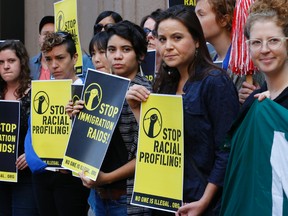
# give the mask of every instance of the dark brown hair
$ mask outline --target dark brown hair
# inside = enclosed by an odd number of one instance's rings
[[[156,23],[155,30],[158,31],[158,27],[161,22],[168,19],[173,19],[177,20],[183,24],[188,30],[194,40],[199,43],[199,47],[197,49],[197,53],[191,61],[188,67],[189,81],[200,80],[207,76],[210,71],[217,68],[218,70],[222,70],[214,65],[211,59],[206,43],[201,25],[195,13],[193,8],[182,5],[175,5],[163,12],[161,17]],[[168,93],[175,94],[178,84],[180,77],[179,71],[175,68],[168,67],[162,60],[162,62],[153,87],[154,92]],[[198,73],[197,68],[202,68]]]
[[[29,65],[29,57],[26,49],[21,41],[13,40],[7,40],[1,43],[0,44],[0,52],[4,50],[10,50],[14,51],[17,57],[19,58],[20,62],[21,71],[18,80],[19,78],[19,86],[16,90],[14,94],[16,98],[20,98],[24,96],[26,91],[30,86],[31,82],[30,72]],[[0,96],[2,100],[7,90],[7,83],[0,76]]]

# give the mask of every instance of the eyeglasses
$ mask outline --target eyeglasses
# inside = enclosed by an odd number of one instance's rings
[[[282,44],[283,42],[284,41],[288,39],[288,37],[273,37],[267,40],[266,41],[266,45],[269,49],[274,50],[278,49]],[[246,41],[246,42],[250,48],[251,51],[258,51],[262,49],[265,41],[264,41],[257,39],[250,39]]]
[[[101,32],[104,27],[105,32],[106,31],[115,24],[111,23],[109,23],[105,25],[98,23],[100,24],[95,24],[94,27],[94,34]]]
[[[148,35],[149,35],[150,32],[153,34],[151,35],[155,37],[156,35],[156,31],[154,30],[152,30],[148,28],[143,28],[143,29],[147,36]]]

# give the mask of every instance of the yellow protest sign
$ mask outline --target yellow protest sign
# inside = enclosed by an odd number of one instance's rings
[[[78,75],[82,74],[82,64],[83,66],[82,57],[82,51],[80,41],[77,13],[77,0],[65,0],[58,2],[54,3],[55,25],[55,31],[63,31],[71,33],[74,37],[75,42],[76,44],[76,48],[78,55],[78,59],[76,65],[75,64],[76,70],[76,74]]]
[[[168,0],[168,8],[173,6],[176,5],[182,5],[195,7],[196,5],[196,0]]]
[[[135,179],[134,190],[131,203],[137,205],[144,206],[150,208],[160,209],[166,211],[175,212],[182,205],[183,175],[184,158],[183,147],[183,114],[182,97],[178,96],[151,94],[146,102],[143,102],[141,106],[141,113],[139,123],[139,135]]]
[[[60,167],[61,165],[64,154],[67,144],[69,136],[71,124],[69,117],[65,111],[65,107],[71,97],[71,86],[72,80],[52,80],[42,81],[36,80],[38,81],[32,81],[31,110],[31,122],[32,144],[35,151],[38,156],[51,167]]]

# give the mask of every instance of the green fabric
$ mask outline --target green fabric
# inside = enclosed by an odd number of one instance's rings
[[[288,110],[276,103],[266,98],[263,102],[258,102],[256,99],[243,121],[235,131],[231,139],[231,151],[225,178],[221,211],[220,216],[253,216],[257,215],[266,216],[272,216],[272,206],[274,205],[272,201],[272,166],[270,162],[271,150],[273,145],[274,131],[285,133],[284,141],[287,145],[287,149],[281,153],[283,156],[288,148],[287,136],[288,132]],[[281,182],[276,184],[282,188],[284,201],[279,204],[285,203],[282,207],[283,213],[279,215],[287,215],[288,209],[287,195],[288,191],[284,192]],[[284,169],[288,174],[288,164],[284,164]],[[278,145],[278,139],[274,142]],[[288,156],[288,152],[286,152],[286,159]],[[279,214],[279,209],[276,210]]]

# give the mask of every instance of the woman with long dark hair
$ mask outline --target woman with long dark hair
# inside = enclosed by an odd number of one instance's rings
[[[31,82],[29,64],[29,56],[22,42],[13,40],[8,40],[0,43],[0,100],[13,100],[20,101],[20,127],[18,151],[18,157],[16,161],[16,167],[18,170],[18,183],[0,182],[0,216],[14,215],[12,216],[22,215],[31,216],[38,215],[35,199],[32,192],[32,183],[31,172],[28,167],[25,156],[24,147],[24,141],[28,126],[28,119],[30,112],[30,107],[31,95],[30,88]],[[1,112],[5,112],[9,113],[9,110],[1,110]]]
[[[223,183],[228,156],[228,152],[223,151],[221,147],[224,140],[225,136],[237,114],[239,109],[237,92],[232,82],[224,70],[214,65],[210,57],[200,23],[196,15],[192,9],[184,6],[174,6],[165,11],[160,19],[156,22],[156,29],[158,40],[158,49],[163,62],[155,81],[153,89],[154,93],[169,94],[175,94],[182,95],[183,99],[184,123],[184,179],[183,198],[184,206],[180,207],[177,213],[179,215],[215,215],[219,209],[221,190]],[[127,101],[135,115],[139,117],[140,102],[145,101],[149,98],[150,91],[141,86],[134,85],[129,90],[126,97]],[[162,213],[156,212],[155,215],[167,215]]]

